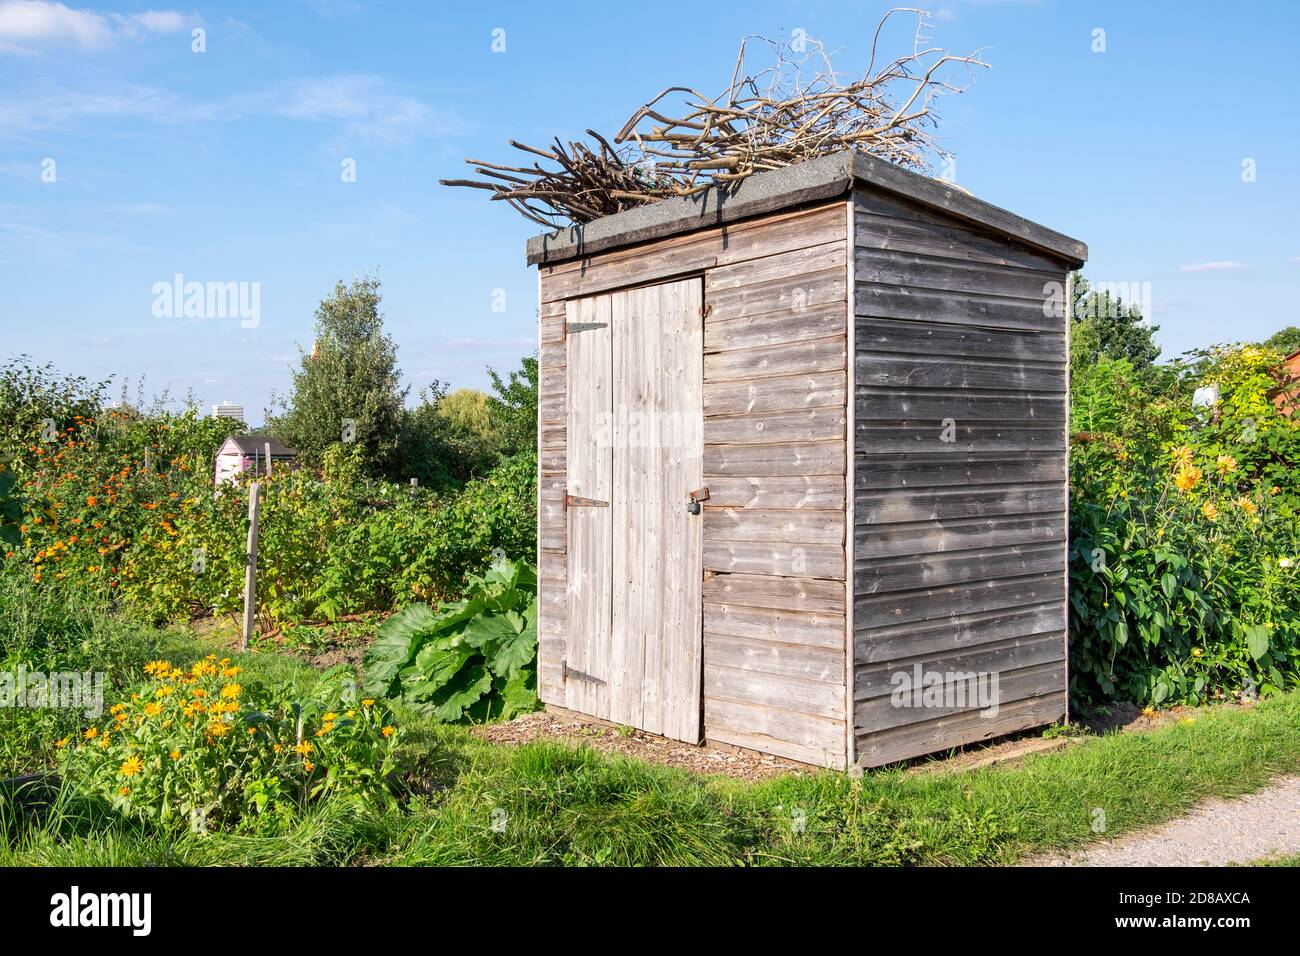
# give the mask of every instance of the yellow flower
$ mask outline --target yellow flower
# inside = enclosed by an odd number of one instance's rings
[[[294,752],[298,753],[304,756],[313,752],[315,748],[313,744],[309,742],[302,742],[293,747]]]
[[[1229,455],[1219,455],[1216,460],[1216,471],[1221,475],[1237,472],[1238,464],[1235,458]]]
[[[120,771],[123,776],[130,777],[141,773],[144,767],[142,759],[137,755],[132,755],[120,765]]]
[[[119,723],[123,723],[127,722],[129,718],[127,714],[123,713],[119,713],[114,716],[115,721]]]
[[[197,688],[192,691],[192,696],[196,698],[201,698],[206,697],[207,691],[202,688]]]
[[[1155,708],[1151,706],[1147,706],[1141,711],[1142,715],[1149,718],[1155,715]]]
[[[172,667],[169,662],[161,660],[157,660],[147,663],[144,667],[145,673],[150,675],[166,673]]]
[[[384,726],[381,732],[384,737],[390,737],[394,735],[396,731],[393,726]]]
[[[220,720],[217,720],[210,723],[208,729],[208,733],[214,737],[222,737],[229,733],[232,726]]]
[[[241,673],[242,669],[238,666],[233,666],[224,668],[221,673],[223,677],[230,678],[234,677]]]
[[[1198,484],[1202,476],[1202,471],[1194,466],[1186,466],[1179,469],[1175,475],[1174,481],[1177,488],[1183,492],[1189,492]]]
[[[278,743],[273,745],[273,752],[278,753],[282,751],[282,745]]]
[[[320,737],[328,733],[334,729],[334,724],[331,722],[326,722],[316,731],[315,736]]]
[[[1205,518],[1212,522],[1217,520],[1218,514],[1217,506],[1212,501],[1208,501],[1203,504],[1202,511]]]
[[[334,712],[328,712],[323,715],[322,720],[326,723],[330,723],[336,721],[338,717],[338,714]]]
[[[308,772],[314,771],[315,764],[309,760],[305,760],[303,764],[304,770]]]
[[[225,685],[220,692],[222,697],[230,699],[237,698],[242,691],[241,685],[237,683]]]
[[[1203,650],[1198,647],[1192,649],[1191,653],[1194,658],[1199,658],[1203,656]]]
[[[1171,456],[1176,467],[1180,469],[1185,469],[1191,467],[1192,461],[1192,452],[1190,448],[1186,446],[1182,446],[1173,450]]]
[[[164,685],[158,688],[155,692],[155,696],[161,698],[174,694],[174,687]]]
[[[131,791],[130,788],[126,786],[121,786],[118,791],[120,795],[125,796],[129,795]]]
[[[180,751],[176,750],[170,752],[169,756],[171,760],[176,761],[180,759],[181,755]]]
[[[112,706],[108,711],[112,714],[117,714],[122,712],[126,709],[125,704],[119,703]]]
[[[1255,515],[1258,509],[1253,500],[1246,496],[1236,499],[1237,506],[1249,515]]]
[[[70,738],[66,737],[56,740],[55,744],[56,748],[61,749],[67,746]]]
[[[367,698],[362,700],[363,707],[369,708],[373,706],[375,702],[374,699]]]
[[[99,730],[95,727],[89,727],[84,733],[84,739],[91,740],[95,738],[99,735]]]
[[[155,702],[150,702],[145,705],[144,709],[144,713],[149,716],[155,716],[162,712],[162,705]]]

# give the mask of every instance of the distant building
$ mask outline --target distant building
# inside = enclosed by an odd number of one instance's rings
[[[249,471],[261,476],[268,472],[267,450],[269,445],[270,468],[285,464],[296,466],[296,452],[274,439],[266,436],[241,435],[229,437],[217,452],[214,479],[215,486],[232,481],[236,475]]]
[[[212,406],[212,418],[227,418],[242,424],[245,422],[244,409],[242,405],[237,405],[225,402]]]

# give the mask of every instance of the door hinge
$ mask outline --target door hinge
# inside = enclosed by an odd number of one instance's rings
[[[609,507],[609,502],[590,498],[572,495],[566,493],[565,498],[565,507]]]
[[[562,682],[567,683],[570,677],[579,680],[604,686],[606,682],[593,676],[569,667],[566,660],[562,660]]]
[[[700,313],[702,318],[706,318],[711,314],[713,307],[711,303],[705,303],[701,306]]]
[[[566,334],[595,330],[609,327],[608,323],[596,322],[577,322],[566,324]]]

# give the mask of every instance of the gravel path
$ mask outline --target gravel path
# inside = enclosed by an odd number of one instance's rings
[[[1217,798],[1203,802],[1187,815],[1150,830],[1134,832],[1112,841],[1101,843],[1066,857],[1042,858],[1032,861],[1030,865],[1084,866],[1216,866],[1249,862],[1273,855],[1300,854],[1300,775],[1280,778],[1264,789],[1240,798],[1230,800]]]

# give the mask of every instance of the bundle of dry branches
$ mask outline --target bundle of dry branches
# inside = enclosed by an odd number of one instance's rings
[[[484,180],[441,180],[442,184],[486,189],[534,222],[550,227],[583,222],[667,197],[690,195],[715,185],[727,188],[754,173],[783,167],[851,147],[913,169],[928,170],[930,157],[946,155],[930,135],[937,121],[932,107],[936,96],[962,90],[945,79],[951,68],[985,66],[977,53],[961,57],[927,45],[928,16],[924,11],[902,7],[885,14],[874,32],[868,69],[858,78],[846,79],[836,73],[821,43],[801,35],[794,42],[744,38],[727,89],[712,99],[688,87],[670,86],[634,112],[611,143],[593,130],[586,131],[595,144],[555,141],[550,148],[536,148],[511,140],[511,146],[549,161],[557,167],[503,165],[471,159],[467,161]],[[911,51],[876,69],[877,47],[887,22],[897,14],[915,14],[916,26]],[[753,45],[769,52],[773,64],[759,72],[748,72],[747,61]]]

